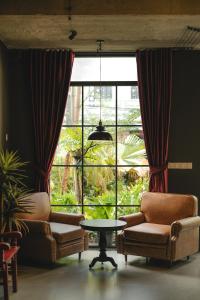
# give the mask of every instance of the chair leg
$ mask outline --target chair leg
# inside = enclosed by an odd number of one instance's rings
[[[190,258],[190,256],[187,256],[187,262]]]
[[[171,268],[173,264],[173,261],[171,259],[168,264],[168,267]]]
[[[146,264],[150,263],[149,262],[149,257],[146,257]]]
[[[4,263],[3,266],[3,283],[4,295],[4,299],[7,300],[9,299],[8,288],[8,267],[7,263]]]
[[[125,263],[127,264],[128,259],[126,258],[128,258],[127,254],[123,255],[125,256]]]
[[[81,260],[81,253],[83,252],[79,252],[78,257],[80,263]]]
[[[17,256],[15,255],[12,260],[11,264],[12,280],[13,288],[13,292],[17,292]]]

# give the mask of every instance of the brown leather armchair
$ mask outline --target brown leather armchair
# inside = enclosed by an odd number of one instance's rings
[[[117,252],[125,255],[126,261],[128,254],[143,256],[150,258],[164,259],[172,262],[191,255],[198,251],[199,247],[199,234],[200,218],[197,214],[198,210],[197,206],[198,206],[197,198],[191,195],[187,195],[163,193],[157,193],[147,192],[142,195],[141,204],[141,212],[121,217],[120,220],[123,220],[127,222],[127,226],[124,231],[117,236]]]
[[[79,260],[82,252],[88,248],[88,234],[79,226],[79,222],[84,219],[84,215],[80,214],[70,214],[55,212],[51,212],[49,196],[44,191],[39,193],[33,193],[29,198],[34,208],[31,214],[22,214],[18,216],[23,219],[29,230],[29,233],[23,235],[20,247],[19,256],[22,261],[29,261],[47,264],[56,262],[59,258],[74,254],[79,252]]]

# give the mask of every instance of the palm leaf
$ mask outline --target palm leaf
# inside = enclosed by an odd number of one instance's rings
[[[139,161],[144,158],[145,158],[145,154],[144,143],[140,138],[133,134],[131,135],[130,135],[126,138],[125,143],[119,143],[118,147],[119,159],[119,164],[126,164],[124,165],[133,164],[139,164]]]
[[[28,163],[24,162],[21,162],[20,158],[17,154],[17,152],[10,151],[2,151],[1,149],[0,154],[0,214],[1,220],[0,229],[2,233],[5,230],[12,230],[13,226],[20,231],[23,230],[27,231],[26,225],[23,224],[23,223],[17,216],[18,213],[30,213],[34,207],[33,203],[28,198],[30,191],[26,189],[23,180],[25,177],[23,168]]]

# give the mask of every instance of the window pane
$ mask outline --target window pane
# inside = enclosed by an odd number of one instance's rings
[[[60,135],[59,142],[57,147],[55,156],[54,161],[54,165],[75,165],[73,164],[80,165],[82,162],[82,128],[78,127],[68,128],[70,127],[66,128],[63,127]]]
[[[109,126],[106,130],[112,135],[113,139],[113,141],[89,141],[88,138],[89,134],[97,128],[86,127],[88,128],[84,128],[84,154],[85,152],[84,159],[84,164],[95,165],[95,164],[102,165],[115,165],[116,161],[116,154],[115,148],[116,150],[115,143],[115,135],[116,129]]]
[[[141,124],[141,117],[139,100],[138,93],[138,87],[136,86],[119,86],[118,89],[118,123],[119,125],[134,124]]]
[[[84,198],[84,204],[89,204],[108,205],[112,204],[113,206],[115,203],[115,168],[109,167],[84,167],[84,179],[83,177],[84,185],[84,192],[83,190]]]
[[[134,57],[101,57],[101,81],[137,81],[137,77],[136,58]],[[75,57],[72,73],[72,81],[100,81],[100,57]]]
[[[103,206],[99,207],[84,207],[84,212],[86,219],[115,219],[115,208],[113,207],[108,207]]]
[[[97,232],[92,231],[88,231],[88,235],[89,243],[90,247],[91,245],[97,247],[98,247],[99,241],[99,237],[97,233]],[[88,219],[87,216],[86,218]]]
[[[51,198],[51,202],[52,204],[63,205],[68,205],[66,204],[74,205],[81,204],[82,202],[82,172],[81,167],[52,167],[50,180]]]
[[[118,197],[117,201],[118,205],[140,205],[141,195],[144,191],[148,191],[149,177],[149,168],[147,167],[119,167],[118,170],[118,181],[117,185],[118,189]]]
[[[97,247],[98,247],[99,243],[99,232],[90,231],[88,232],[89,238],[89,245],[91,245]],[[106,232],[107,248],[112,247],[115,245],[115,232],[109,231],[107,232]],[[91,219],[90,217],[86,219]],[[85,215],[87,216],[87,212]],[[105,217],[104,218],[105,220]]]
[[[118,207],[117,212],[118,218],[122,216],[123,216],[139,212],[140,211],[140,207]]]
[[[82,120],[82,87],[76,86],[72,86],[74,87],[70,87],[68,95],[67,103],[64,117],[63,124],[64,125],[77,125],[81,124]]]
[[[84,124],[87,125],[96,125],[99,123],[100,117],[100,87],[98,86],[86,86],[88,87],[84,87]],[[115,124],[116,104],[116,91],[115,87],[109,86],[102,86],[101,89],[101,119],[104,125],[113,124]]]
[[[118,164],[121,165],[148,165],[148,162],[146,156],[145,146],[144,142],[143,135],[142,127],[138,126],[136,127],[119,127],[117,128],[118,132],[117,131],[118,141]]]

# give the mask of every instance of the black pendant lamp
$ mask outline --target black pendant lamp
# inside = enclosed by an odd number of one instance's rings
[[[111,135],[110,133],[106,131],[105,126],[103,126],[101,119],[101,99],[102,94],[101,77],[101,57],[102,43],[105,41],[103,40],[97,40],[97,53],[99,53],[100,63],[100,117],[99,124],[100,125],[96,126],[96,130],[89,134],[91,135],[88,136],[88,140],[100,140],[111,141],[113,140]]]

